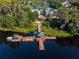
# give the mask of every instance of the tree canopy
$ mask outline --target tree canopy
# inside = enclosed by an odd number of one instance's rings
[[[40,6],[43,8],[41,9],[45,9],[44,10],[48,8],[49,7],[54,8],[52,9],[57,9],[58,11],[56,15],[58,18],[54,19],[51,19],[51,20],[48,18],[46,19],[43,26],[47,25],[48,26],[51,28],[60,29],[73,33],[77,32],[78,34],[79,32],[79,0],[73,0],[74,3],[72,3],[72,6],[67,8],[67,7],[62,6],[61,2],[65,0],[51,0],[47,1],[43,0],[37,0],[39,1],[35,0],[0,0],[0,27],[8,28],[12,28],[13,29],[15,27],[23,28],[27,28],[31,26],[32,27],[34,22],[37,17],[37,13],[32,12],[31,9],[33,9]]]

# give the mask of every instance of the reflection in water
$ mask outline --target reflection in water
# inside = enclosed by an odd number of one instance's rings
[[[9,42],[8,44],[10,47],[15,48],[20,47],[21,43],[19,42]]]
[[[6,42],[6,36],[7,38],[6,34],[8,33],[1,35],[0,36],[1,40],[0,41],[5,44],[0,44],[0,59],[79,59],[79,48],[75,48],[67,47],[67,46],[75,46],[79,47],[79,42],[78,44],[79,40],[79,37],[77,36],[63,38],[59,38],[55,41],[45,41],[45,46],[46,50],[41,52],[39,50],[37,42],[22,42],[24,43],[18,42]],[[7,35],[10,36],[10,34]],[[68,45],[66,46],[64,45]]]
[[[75,35],[71,37],[59,38],[57,39],[57,43],[58,43],[63,46],[66,46],[64,45],[69,46],[79,47],[79,36]]]
[[[79,36],[75,35],[71,37],[59,38],[57,38],[56,42],[63,46],[67,45],[68,46],[72,46],[79,47]],[[16,48],[22,46],[22,43],[20,42],[15,42],[11,43],[13,42],[8,42],[6,41],[6,37],[11,36],[14,34],[16,34],[25,35],[22,33],[13,32],[9,31],[7,32],[1,31],[0,34],[0,44],[4,43],[4,42],[9,45],[11,46],[9,47]]]

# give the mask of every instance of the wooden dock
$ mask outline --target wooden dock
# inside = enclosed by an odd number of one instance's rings
[[[8,38],[7,37],[7,41],[16,42],[20,42],[20,41],[24,42],[31,41],[35,41],[33,40],[39,41],[39,39],[35,37],[23,37],[21,38],[16,39]],[[45,40],[43,41],[48,40],[56,40],[56,37],[49,37],[45,36],[47,37],[42,37],[42,40]],[[41,39],[41,38],[40,37],[40,39]]]
[[[56,37],[49,37],[48,36],[39,38],[33,37],[24,37],[16,39],[7,38],[7,41],[10,42],[24,42],[35,41],[35,40],[38,41],[39,45],[39,50],[45,50],[44,41],[47,40],[56,40]]]
[[[45,50],[44,43],[44,42],[43,38],[38,38],[39,42],[38,40],[39,44],[39,50]]]
[[[7,37],[7,41],[10,42],[23,42],[34,41],[35,38],[33,37],[24,37],[16,39],[8,38]]]

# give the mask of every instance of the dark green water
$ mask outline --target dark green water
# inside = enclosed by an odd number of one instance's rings
[[[20,43],[22,44],[18,43],[19,44],[13,43],[14,44],[10,43],[8,44],[2,43],[0,46],[0,59],[79,59],[79,48],[67,46],[62,46],[55,41],[47,41],[46,40],[45,45],[46,50],[42,52],[40,51],[39,51],[38,47],[37,42],[32,42]]]

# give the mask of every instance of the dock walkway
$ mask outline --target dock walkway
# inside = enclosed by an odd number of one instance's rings
[[[36,41],[34,40],[38,41],[39,45],[39,50],[45,50],[44,41],[47,40],[56,40],[56,37],[46,37],[48,36],[39,38],[33,37],[24,37],[16,39],[12,39],[11,37],[6,39],[8,40],[6,41],[11,42],[25,42],[32,41]]]

